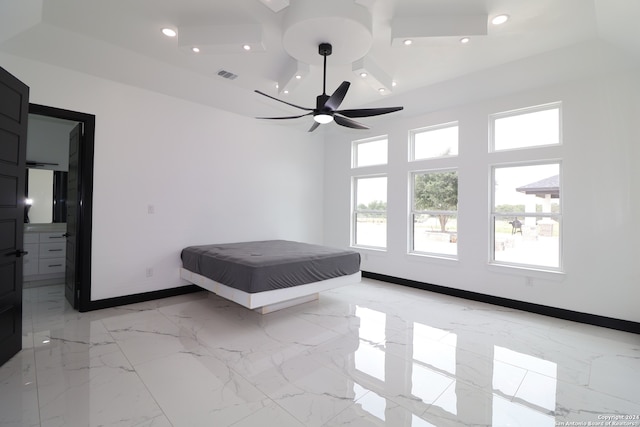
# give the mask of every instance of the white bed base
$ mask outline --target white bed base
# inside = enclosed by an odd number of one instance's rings
[[[254,293],[249,293],[221,284],[206,277],[182,268],[180,272],[181,278],[191,283],[199,286],[224,298],[237,303],[247,308],[255,310],[262,314],[268,313],[317,299],[320,292],[339,287],[361,282],[361,272],[311,283],[292,287]]]

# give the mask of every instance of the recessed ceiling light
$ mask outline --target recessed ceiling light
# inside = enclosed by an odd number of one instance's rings
[[[288,94],[290,92],[288,90],[284,90],[283,92],[284,94]]]
[[[411,45],[413,42],[413,40],[409,39],[407,39],[403,41],[403,44],[407,46]]]
[[[385,92],[385,88],[380,88],[377,90],[381,93],[384,93]]]
[[[491,21],[493,25],[499,25],[503,24],[508,21],[509,17],[508,15],[504,14],[494,17]]]
[[[162,31],[163,34],[168,37],[173,37],[177,36],[177,32],[174,30],[170,28],[163,28]]]
[[[469,43],[470,42],[470,38],[468,37],[464,37],[460,39],[460,43],[465,44]]]
[[[251,46],[247,44],[245,44],[244,46],[243,44],[243,49],[247,51],[251,50]]]
[[[298,75],[295,76],[296,79],[299,80],[303,77],[302,76],[298,74]]]
[[[193,47],[192,50],[194,53],[199,53],[200,51],[201,50],[197,47]]]
[[[277,89],[279,88],[279,84],[277,82],[275,85],[276,90]]]
[[[392,84],[393,87],[396,87],[397,83],[398,82],[393,81]]]
[[[360,75],[363,79],[364,78],[368,76],[369,75],[365,72],[361,72]]]

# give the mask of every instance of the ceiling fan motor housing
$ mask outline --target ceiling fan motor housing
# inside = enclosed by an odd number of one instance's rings
[[[322,94],[317,96],[316,108],[316,112],[329,114],[333,114],[333,111],[325,105],[330,96],[325,94]]]

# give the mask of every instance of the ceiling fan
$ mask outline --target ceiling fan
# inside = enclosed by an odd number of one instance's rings
[[[255,92],[267,97],[302,110],[308,111],[308,113],[295,116],[275,117],[257,117],[257,119],[267,119],[276,120],[293,119],[313,115],[314,122],[308,132],[314,131],[321,124],[325,124],[334,121],[339,125],[356,129],[368,129],[370,128],[350,118],[368,117],[386,114],[398,111],[403,109],[403,107],[371,108],[365,109],[352,109],[338,110],[350,86],[350,82],[344,80],[331,96],[326,94],[326,72],[327,56],[331,55],[332,51],[332,46],[328,43],[321,43],[319,46],[319,54],[324,57],[323,84],[323,91],[322,95],[317,96],[316,104],[316,108],[309,108],[296,105],[276,98],[257,90]]]

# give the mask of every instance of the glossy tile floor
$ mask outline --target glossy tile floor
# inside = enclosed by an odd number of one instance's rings
[[[318,301],[263,316],[204,292],[82,314],[72,311],[64,301],[62,285],[25,289],[24,350],[0,368],[0,426],[335,426],[519,426],[592,425],[603,425],[614,416],[625,425],[640,426],[640,335],[598,328],[364,279],[362,283],[323,293]]]

